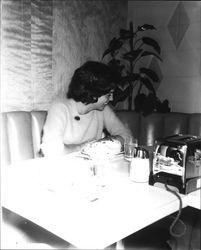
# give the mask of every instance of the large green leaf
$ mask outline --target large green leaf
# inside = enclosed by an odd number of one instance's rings
[[[124,40],[132,38],[134,36],[133,32],[132,32],[129,30],[124,29],[120,29],[120,38]]]
[[[140,31],[152,30],[156,29],[153,25],[145,24],[141,26],[138,26],[137,30]]]
[[[102,59],[107,55],[107,54],[112,53],[113,50],[110,48],[109,48],[105,50],[103,54]]]
[[[136,60],[143,50],[141,49],[137,49],[139,50],[133,50],[128,52],[123,55],[123,59],[130,61],[132,61]]]
[[[113,37],[111,41],[109,43],[109,47],[112,47],[115,42],[117,41],[117,38],[115,37]]]
[[[145,87],[152,92],[155,93],[155,90],[153,86],[151,81],[148,79],[150,78],[142,77],[140,80]]]
[[[123,101],[128,97],[130,92],[130,88],[128,86],[127,88],[123,90],[117,87],[114,92],[113,95],[113,101],[111,101],[111,103],[114,107],[118,102]]]
[[[159,82],[159,80],[158,76],[153,70],[146,68],[143,67],[139,69],[140,71],[140,73],[147,75],[151,80],[155,82]]]
[[[153,39],[149,37],[143,37],[141,38],[143,42],[143,43],[149,45],[150,47],[151,45],[153,49],[154,48],[157,53],[160,54],[161,50],[160,46],[159,46],[158,42]]]
[[[157,57],[160,61],[162,61],[161,57],[156,54],[156,53],[148,51],[144,51],[141,55],[141,57],[148,56],[152,55],[153,56]]]
[[[123,43],[123,42],[115,37],[110,41],[109,48],[106,49],[103,54],[102,58],[103,58],[108,54],[110,53],[112,56],[115,52],[116,51],[118,50],[122,47]]]
[[[114,77],[116,83],[118,84],[121,80],[121,78],[122,72],[125,67],[125,65],[121,65],[121,64],[120,60],[114,58],[108,62],[108,66],[109,66],[113,73],[113,77]]]
[[[120,60],[115,58],[114,58],[108,62],[108,64],[112,70],[113,69],[116,70],[121,73],[124,68],[125,68],[125,65],[122,65]]]
[[[139,79],[140,79],[140,74],[136,73],[131,73],[126,76],[124,76],[124,78],[127,82],[131,83],[129,82],[133,82]]]

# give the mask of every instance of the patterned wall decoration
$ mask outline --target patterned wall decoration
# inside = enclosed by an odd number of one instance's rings
[[[189,19],[182,2],[179,2],[168,24],[168,29],[171,36],[176,47],[177,48],[178,48],[185,35],[186,32],[190,24],[190,23]]]
[[[75,69],[86,60],[101,60],[101,56],[111,38],[118,32],[119,28],[126,26],[127,10],[127,1],[83,0],[70,1],[62,0],[1,0],[1,7],[2,11],[1,22],[1,33],[2,37],[1,50],[1,111],[48,109],[51,102],[55,97],[65,95],[71,77]]]

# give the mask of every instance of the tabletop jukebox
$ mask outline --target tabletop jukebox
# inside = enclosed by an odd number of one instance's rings
[[[177,134],[172,136],[171,136],[160,139],[156,142],[149,180],[149,185],[156,185],[156,183],[169,185],[175,187],[179,193],[186,194],[191,192],[197,189],[201,188],[201,137],[189,135]]]

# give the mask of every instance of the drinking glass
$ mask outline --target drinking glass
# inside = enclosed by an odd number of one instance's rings
[[[124,155],[126,160],[131,161],[135,154],[136,148],[138,145],[138,140],[132,136],[129,136],[125,138],[124,143]]]
[[[96,182],[97,187],[104,187],[106,185],[107,173],[108,161],[104,159],[96,161],[94,161],[94,175]]]

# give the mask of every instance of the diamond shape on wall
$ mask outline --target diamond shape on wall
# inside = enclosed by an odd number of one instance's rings
[[[157,88],[158,89],[163,78],[163,75],[161,71],[160,67],[156,58],[154,57],[151,61],[150,66],[149,64],[149,69],[153,70],[158,76],[159,80],[159,82],[154,82],[154,88],[157,92]]]
[[[183,6],[182,2],[179,2],[168,24],[168,29],[171,36],[176,47],[177,48],[178,48],[189,26],[190,21],[189,20],[188,15],[187,15],[184,7]]]

